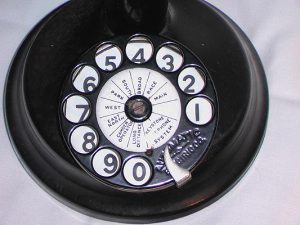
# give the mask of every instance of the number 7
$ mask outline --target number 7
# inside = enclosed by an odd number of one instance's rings
[[[79,122],[85,121],[84,120],[89,111],[89,105],[76,105],[76,108],[80,109],[84,109],[82,114],[79,120]]]

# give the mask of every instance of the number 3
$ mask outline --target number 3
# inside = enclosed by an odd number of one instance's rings
[[[167,44],[159,49],[156,55],[156,62],[159,68],[166,72],[174,72],[176,71],[182,66],[184,59],[182,51],[174,44]]]
[[[173,56],[169,55],[164,55],[162,59],[166,61],[167,58],[169,61],[170,62],[166,62],[166,65],[170,67],[167,69],[166,67],[162,67],[162,69],[167,71],[170,72],[174,70],[174,60]]]

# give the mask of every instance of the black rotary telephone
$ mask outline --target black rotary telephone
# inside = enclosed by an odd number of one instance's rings
[[[103,219],[126,222],[150,222],[167,220],[190,213],[215,201],[230,189],[243,175],[255,157],[264,134],[268,105],[268,96],[264,72],[257,54],[244,34],[228,17],[204,1],[158,0],[111,0],[107,1],[91,0],[85,1],[73,0],[53,11],[34,28],[23,42],[11,66],[6,86],[5,107],[7,128],[19,159],[34,179],[56,198],[79,211]]]

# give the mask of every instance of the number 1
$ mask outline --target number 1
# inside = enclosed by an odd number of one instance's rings
[[[196,121],[199,121],[200,119],[200,113],[199,104],[197,104],[199,103],[195,104],[195,111]]]

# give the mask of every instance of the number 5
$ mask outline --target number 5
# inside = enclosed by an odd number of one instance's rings
[[[107,56],[105,62],[105,64],[107,67],[110,66],[113,68],[109,69],[112,70],[116,69],[116,64],[111,60],[115,60],[116,58],[116,56]],[[108,68],[105,70],[109,70]]]

